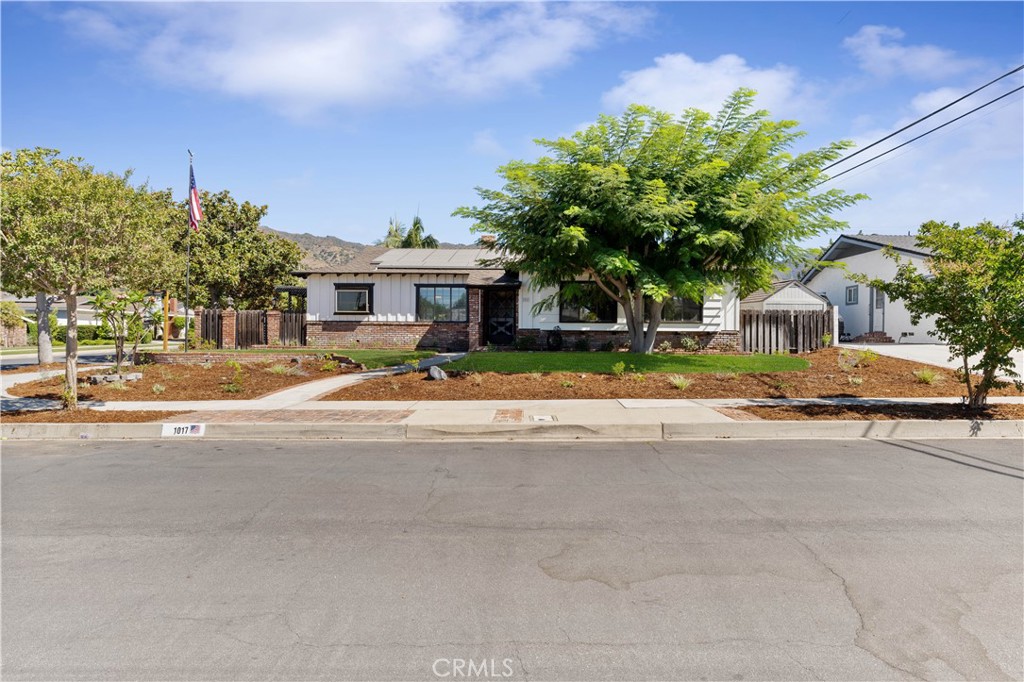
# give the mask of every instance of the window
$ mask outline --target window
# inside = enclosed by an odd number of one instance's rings
[[[416,315],[418,321],[468,322],[468,295],[466,286],[447,286],[417,285],[417,294]]]
[[[883,309],[884,305],[884,292],[876,289],[874,290],[875,302],[875,309]]]
[[[673,297],[665,301],[662,311],[662,322],[673,322],[698,323],[703,321],[703,302],[697,302],[685,297]]]
[[[590,322],[605,323],[615,323],[617,320],[618,304],[610,298],[594,282],[566,282],[561,285],[560,297],[559,320],[563,323],[586,323]]]
[[[854,305],[858,304],[858,294],[859,286],[855,285],[846,287],[846,305]]]
[[[371,314],[373,306],[373,284],[339,284],[335,283],[335,289],[336,305],[335,314]]]

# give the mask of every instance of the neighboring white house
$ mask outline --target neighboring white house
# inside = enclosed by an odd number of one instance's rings
[[[797,280],[784,280],[775,282],[767,289],[755,292],[742,299],[740,303],[740,311],[768,312],[782,310],[815,311],[823,311],[828,309],[830,304],[828,299],[816,293]]]
[[[487,249],[390,249],[379,247],[367,249],[354,260],[338,268],[298,272],[307,282],[307,343],[312,346],[352,346],[437,347],[455,350],[475,349],[488,345],[512,345],[519,339],[546,346],[557,327],[565,348],[620,346],[629,338],[623,312],[610,298],[593,290],[594,284],[580,283],[581,297],[575,304],[559,304],[549,310],[533,311],[534,306],[556,291],[534,291],[527,276],[480,263],[495,254]],[[739,350],[739,302],[733,291],[721,296],[714,296],[701,303],[673,299],[665,308],[658,341],[676,344],[684,336],[692,336],[706,349]]]
[[[849,272],[887,281],[896,275],[897,263],[884,255],[882,251],[887,246],[892,247],[902,260],[912,262],[922,273],[927,271],[926,260],[931,253],[918,245],[916,235],[844,234],[834,241],[820,258],[825,261],[836,261],[845,264],[845,269],[836,267],[812,269],[802,277],[802,283],[837,306],[843,323],[843,338],[856,341],[914,343],[939,343],[937,339],[928,333],[934,331],[934,323],[931,317],[925,317],[916,325],[912,325],[909,313],[900,301],[888,301],[882,292],[849,279]]]

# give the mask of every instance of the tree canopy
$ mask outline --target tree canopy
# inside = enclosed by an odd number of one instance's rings
[[[302,257],[302,250],[294,242],[260,230],[260,223],[269,208],[245,201],[240,204],[226,190],[216,193],[200,192],[204,216],[197,233],[187,234],[186,203],[178,204],[179,230],[175,248],[181,255],[186,252],[187,240],[191,240],[190,289],[190,306],[226,305],[229,296],[236,307],[254,309],[270,307],[274,300],[274,286],[293,283],[294,279],[291,273],[297,269]],[[184,272],[182,268],[179,290],[184,291]]]
[[[536,141],[550,153],[533,162],[513,161],[497,170],[505,181],[502,190],[476,188],[484,205],[458,208],[454,214],[474,220],[473,231],[493,234],[501,264],[529,274],[536,287],[557,287],[562,282],[588,277],[624,309],[633,352],[651,352],[664,304],[674,296],[699,302],[706,296],[733,285],[741,296],[769,285],[774,265],[806,257],[798,242],[845,226],[830,215],[864,197],[837,189],[814,191],[827,178],[820,170],[852,144],[838,141],[797,155],[790,151],[803,134],[794,120],[771,121],[767,111],[753,109],[754,91],[742,89],[730,96],[717,116],[692,108],[677,116],[635,104],[619,117],[601,115],[596,123],[568,138]]]
[[[998,373],[1014,378],[1018,388],[1024,390],[1020,377],[1014,369],[1013,354],[1024,349],[1024,242],[1024,220],[1017,219],[1011,226],[1001,227],[988,222],[965,227],[932,221],[923,224],[918,234],[918,244],[932,253],[926,261],[928,271],[921,271],[889,248],[885,254],[898,263],[897,275],[889,281],[859,277],[855,278],[881,290],[890,298],[902,300],[916,325],[925,314],[935,316],[936,336],[949,346],[951,352],[963,365],[958,377],[967,385],[969,407],[980,408],[986,404],[988,391],[1006,384],[996,378]],[[971,372],[981,372],[981,379],[977,384],[972,381]],[[975,356],[977,360],[972,364],[970,358]]]
[[[119,287],[140,289],[163,288],[174,278],[179,262],[170,249],[173,213],[161,194],[150,192],[146,186],[134,187],[130,182],[131,174],[98,173],[80,157],[61,158],[57,150],[39,148],[3,152],[0,244],[3,253],[2,288],[17,293],[41,292],[64,297],[69,312],[66,345],[65,402],[70,408],[77,404],[77,295],[108,287]]]

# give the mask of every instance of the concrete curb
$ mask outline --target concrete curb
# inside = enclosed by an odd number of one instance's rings
[[[780,421],[715,423],[581,424],[558,423],[496,424],[471,425],[353,424],[298,423],[279,424],[253,423],[207,424],[202,438],[216,440],[386,440],[571,441],[627,441],[743,439],[776,440],[808,439],[829,440],[852,439],[978,439],[1007,438],[1024,439],[1024,421],[910,420],[884,421]],[[137,440],[160,439],[163,424],[150,423],[47,424],[33,423],[0,425],[0,433],[5,440]]]

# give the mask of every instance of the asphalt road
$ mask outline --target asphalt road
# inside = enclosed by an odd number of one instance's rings
[[[301,442],[216,442],[4,443],[2,461],[2,679],[743,679],[1022,679],[1022,538],[1024,534],[1024,456],[1020,442],[737,441],[640,444],[504,444]]]

